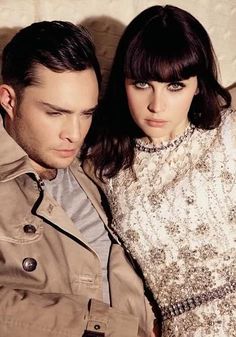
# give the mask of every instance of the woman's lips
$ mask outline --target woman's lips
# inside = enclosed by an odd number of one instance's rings
[[[146,124],[151,127],[162,127],[168,122],[164,120],[150,119],[145,119]]]

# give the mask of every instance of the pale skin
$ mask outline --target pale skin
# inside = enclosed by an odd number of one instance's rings
[[[125,85],[130,112],[135,122],[150,141],[157,145],[164,141],[168,141],[174,138],[183,132],[189,123],[188,118],[188,114],[193,98],[198,92],[198,84],[197,77],[193,76],[188,79],[176,82],[159,82],[155,81],[143,82],[137,82],[131,79],[125,79]]]
[[[198,84],[197,77],[195,76],[182,81],[176,82],[159,82],[155,81],[143,82],[138,82],[131,79],[125,79],[125,86],[130,113],[134,121],[143,132],[145,136],[144,137],[157,146],[162,142],[171,140],[183,132],[189,123],[188,114],[193,98],[198,92]],[[156,337],[160,336],[159,326],[155,326],[149,337]]]
[[[73,161],[78,154],[82,144],[91,124],[93,113],[97,105],[98,99],[98,85],[95,73],[93,69],[88,69],[81,71],[73,71],[55,72],[41,65],[37,65],[35,71],[37,83],[25,88],[22,94],[21,104],[17,104],[16,94],[14,90],[11,86],[4,84],[0,86],[0,103],[6,112],[5,121],[5,125],[6,129],[10,135],[25,151],[29,156],[32,166],[42,179],[53,179],[56,175],[57,169],[68,167]]]

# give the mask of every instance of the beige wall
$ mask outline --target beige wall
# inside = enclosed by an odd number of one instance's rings
[[[138,0],[0,0],[0,53],[2,47],[17,30],[35,21],[59,19],[71,21],[75,23],[82,23],[88,27],[93,34],[97,48],[98,56],[106,79],[117,41],[126,24],[137,14],[143,9],[155,4],[159,4],[163,5],[167,3],[178,6],[189,11],[200,20],[208,31],[212,39],[220,65],[221,71],[221,80],[223,85],[228,86],[236,82],[236,0],[172,0],[168,1]]]

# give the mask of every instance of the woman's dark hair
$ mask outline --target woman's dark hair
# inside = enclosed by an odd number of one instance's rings
[[[19,101],[24,88],[35,83],[36,79],[35,67],[39,64],[44,66],[51,70],[56,72],[71,71],[80,71],[89,68],[93,68],[96,74],[99,85],[101,80],[100,68],[95,53],[95,48],[89,33],[83,26],[77,26],[69,22],[61,21],[44,21],[34,23],[20,30],[4,48],[2,58],[2,74],[3,82],[12,86],[16,93]]]
[[[132,167],[134,156],[134,138],[139,137],[142,133],[133,120],[129,111],[125,89],[125,77],[142,82],[152,81],[171,82],[187,79],[192,76],[197,76],[199,93],[194,96],[188,115],[189,121],[197,127],[203,129],[211,129],[217,127],[221,121],[221,109],[230,106],[231,98],[229,92],[220,85],[217,79],[217,64],[215,54],[209,37],[203,26],[189,13],[176,7],[168,5],[164,6],[153,6],[143,11],[128,25],[123,34],[118,45],[105,95],[96,114],[90,131],[87,138],[82,158],[86,157],[92,160],[97,176],[101,179],[105,177],[109,178],[115,175],[122,169]]]

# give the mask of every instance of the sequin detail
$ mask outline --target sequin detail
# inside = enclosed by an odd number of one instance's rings
[[[152,293],[157,305],[161,308],[167,307],[171,304],[181,303],[189,298],[195,298],[202,294],[209,294],[213,289],[217,289],[236,280],[236,121],[235,112],[228,110],[222,114],[222,123],[217,129],[209,130],[201,130],[196,128],[187,134],[175,148],[167,147],[160,151],[149,152],[135,149],[134,173],[130,170],[124,170],[107,182],[106,191],[112,211],[113,217],[112,227],[127,249],[136,260],[143,272],[145,283]],[[236,336],[236,293],[229,293],[223,298],[216,298],[179,315],[163,321],[162,337],[213,337],[217,336],[226,337]]]
[[[184,300],[185,301],[178,302],[162,308],[160,308],[161,310],[162,318],[163,320],[170,319],[171,317],[180,315],[187,311],[195,309],[196,307],[213,300],[218,299],[224,298],[226,295],[236,291],[236,282],[234,281],[230,283],[229,283],[205,293],[200,294],[194,297],[190,297]]]
[[[152,153],[156,152],[157,153],[162,151],[168,149],[168,148],[173,150],[180,145],[183,141],[185,139],[190,135],[192,134],[195,128],[194,125],[189,125],[186,129],[184,133],[178,137],[177,137],[174,139],[169,141],[163,142],[160,145],[156,146],[153,144],[147,144],[143,143],[142,139],[137,139],[135,145],[136,149],[140,151],[149,152],[147,153]]]

